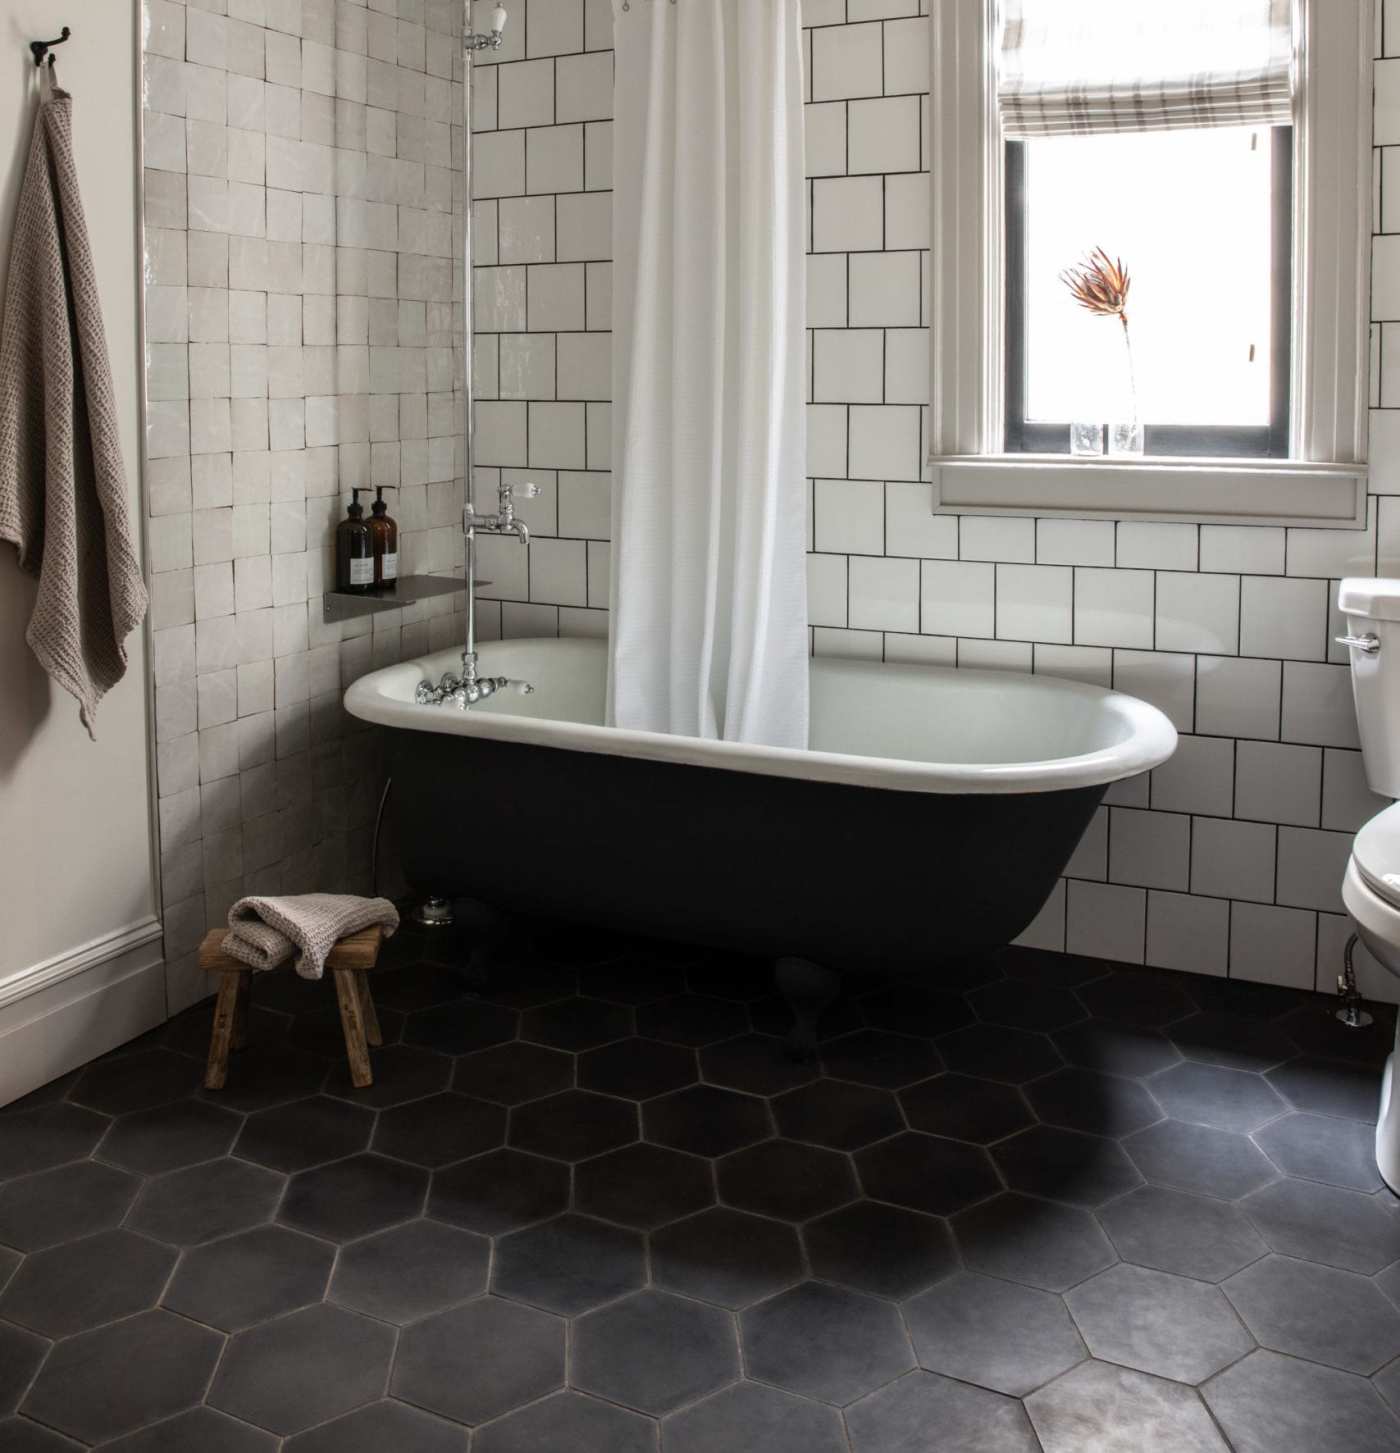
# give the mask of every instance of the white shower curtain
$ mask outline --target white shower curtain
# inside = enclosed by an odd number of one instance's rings
[[[803,399],[804,297],[802,101],[800,0],[615,0],[613,498],[609,720],[618,726],[798,748],[807,746],[808,680],[805,568],[806,508]]]

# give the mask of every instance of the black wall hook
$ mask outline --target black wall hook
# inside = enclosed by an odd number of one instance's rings
[[[46,41],[33,41],[28,44],[34,58],[35,67],[42,66],[45,56],[51,48],[62,43],[70,38],[71,32],[69,27],[64,26],[59,37]],[[54,62],[54,57],[50,56],[49,61],[51,67]]]

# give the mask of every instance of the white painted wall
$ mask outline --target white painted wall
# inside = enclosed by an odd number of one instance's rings
[[[93,967],[39,996],[24,992],[37,967],[66,968],[74,952],[145,922],[157,913],[150,800],[146,642],[143,631],[129,638],[129,674],[100,706],[97,743],[89,741],[72,698],[49,683],[23,640],[35,586],[19,571],[12,548],[0,545],[0,961],[0,1103],[124,1037],[164,1014],[163,995],[153,1000],[146,988],[120,1014],[105,1000],[88,1004],[61,1034],[54,1025],[22,1047],[9,1036],[93,988],[95,974],[107,981],[113,974],[99,947]],[[73,94],[77,157],[103,303],[133,520],[139,518],[139,294],[136,177],[137,34],[135,0],[63,7],[52,0],[0,0],[0,280],[5,276],[14,210],[32,131],[35,91],[28,39],[53,37],[66,21],[76,35],[59,52],[59,78]],[[160,959],[157,940],[122,959],[126,969]]]

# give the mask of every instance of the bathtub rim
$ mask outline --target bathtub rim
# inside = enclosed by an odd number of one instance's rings
[[[1175,751],[1179,734],[1163,712],[1143,700],[1108,688],[1025,672],[1006,672],[908,663],[908,669],[967,678],[971,684],[1004,684],[1008,676],[1050,695],[1078,697],[1108,708],[1128,723],[1129,731],[1122,742],[1075,756],[1028,761],[989,763],[944,763],[734,743],[549,718],[519,716],[500,710],[478,713],[420,705],[407,698],[418,681],[435,678],[458,661],[461,649],[454,646],[365,674],[344,691],[344,708],[358,719],[396,729],[518,742],[523,744],[887,790],[936,794],[1025,794],[1105,785],[1141,774],[1165,762]],[[538,638],[483,643],[480,649],[484,672],[494,651],[537,642],[594,655],[605,654],[607,644],[594,638]],[[841,662],[845,665],[904,667],[907,663]],[[391,696],[384,688],[393,684],[405,695]]]

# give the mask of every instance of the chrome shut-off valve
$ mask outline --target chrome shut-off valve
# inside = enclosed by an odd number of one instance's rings
[[[436,686],[427,681],[420,682],[415,691],[416,704],[440,705],[449,704],[463,710],[508,689],[513,689],[521,695],[531,694],[535,689],[531,683],[506,677],[483,677],[476,674],[476,660],[474,652],[470,658],[464,657],[463,673],[460,677],[446,672]]]

